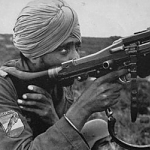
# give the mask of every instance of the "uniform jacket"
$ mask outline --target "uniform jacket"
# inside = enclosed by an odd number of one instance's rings
[[[48,91],[49,85],[48,79],[45,80],[23,81],[10,74],[6,75],[1,75],[0,78],[0,150],[89,150],[88,146],[84,140],[76,130],[67,122],[63,116],[64,115],[60,116],[60,120],[55,123],[54,125],[50,126],[42,122],[38,117],[26,112],[23,112],[19,107],[17,103],[17,98],[21,98],[22,94],[27,92],[27,86],[33,84],[40,86]],[[24,60],[14,60],[6,64],[6,66],[11,67],[15,67],[20,70],[25,71],[29,71],[30,69]],[[70,106],[73,101],[70,93],[63,89],[63,104],[61,114],[65,113]],[[58,91],[60,90],[55,90]]]

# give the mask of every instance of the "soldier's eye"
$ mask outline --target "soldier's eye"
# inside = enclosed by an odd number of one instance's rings
[[[60,51],[61,55],[67,55],[68,53],[68,49],[63,49]]]

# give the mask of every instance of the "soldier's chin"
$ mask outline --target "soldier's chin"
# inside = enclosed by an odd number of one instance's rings
[[[62,81],[59,83],[64,87],[65,87],[73,85],[74,81],[74,79],[70,79]]]

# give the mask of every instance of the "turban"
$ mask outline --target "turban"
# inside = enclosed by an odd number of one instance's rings
[[[22,10],[17,19],[14,29],[13,41],[16,48],[20,50],[25,57],[30,58],[36,58],[53,51],[62,43],[69,37],[74,37],[81,41],[80,29],[76,12],[67,4],[62,0],[36,0],[27,4]]]

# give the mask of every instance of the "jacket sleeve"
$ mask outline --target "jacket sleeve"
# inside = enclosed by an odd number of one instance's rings
[[[58,122],[57,121],[54,125],[47,129],[47,131],[39,135],[35,138],[33,140],[32,131],[28,124],[26,119],[22,114],[20,109],[17,104],[17,95],[14,87],[10,79],[6,77],[0,77],[0,150],[53,150],[85,150],[89,150],[88,146],[84,141],[80,135],[71,127],[65,119],[63,116]]]

